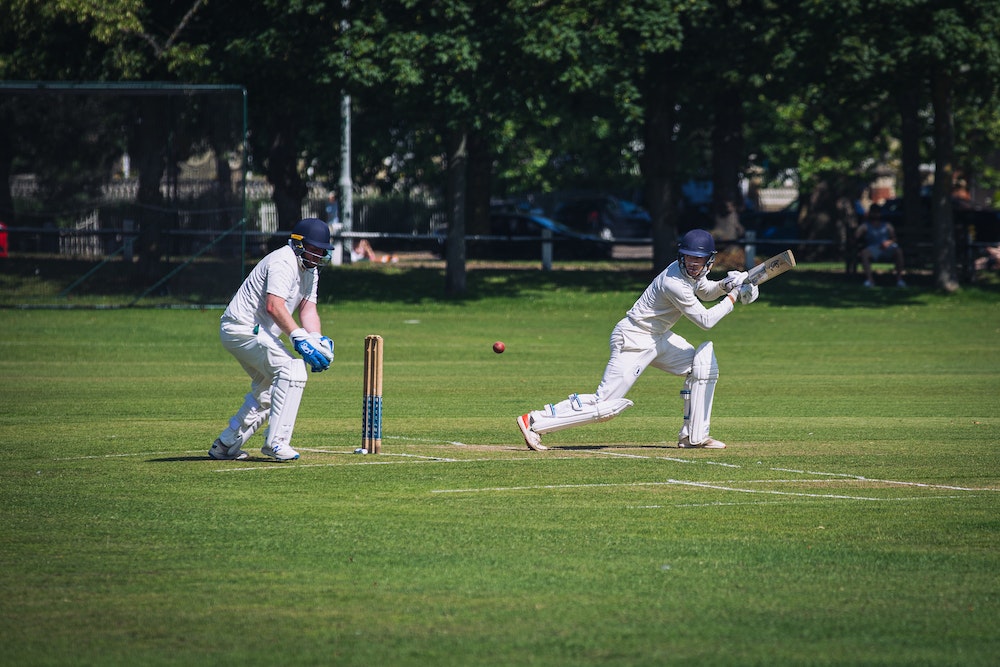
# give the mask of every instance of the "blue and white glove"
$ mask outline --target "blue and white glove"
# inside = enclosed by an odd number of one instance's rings
[[[305,329],[299,328],[293,331],[290,336],[294,348],[310,366],[313,372],[321,372],[327,369],[330,365],[330,361],[324,353],[317,349],[317,343],[310,338],[310,334]]]
[[[334,341],[328,337],[315,332],[310,334],[310,340],[319,351],[322,354],[332,363],[334,359]]]
[[[759,289],[757,285],[750,283],[745,283],[739,287],[739,298],[742,304],[749,304],[755,301],[759,295]]]

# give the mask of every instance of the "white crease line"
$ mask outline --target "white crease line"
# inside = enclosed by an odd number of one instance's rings
[[[1000,489],[987,487],[978,488],[970,487],[963,487],[948,485],[941,485],[913,482],[870,478],[858,475],[843,473],[835,473],[779,468],[771,468],[769,469],[778,472],[788,472],[800,474],[839,477],[847,478],[866,482],[899,485],[903,485],[950,490],[969,491],[998,491]]]
[[[712,489],[757,494],[784,495],[859,500],[883,500],[878,498],[847,496],[828,494],[809,494],[805,493],[744,489],[697,482],[671,479],[663,482],[638,482],[617,484],[613,483],[549,485],[452,489],[440,489],[432,490],[431,493],[469,493],[492,492],[505,492],[531,490],[545,490],[587,488],[610,488],[652,486],[668,486],[672,485],[693,486]]]
[[[744,467],[738,464],[734,464],[711,460],[705,460],[682,458],[667,456],[658,456],[631,454],[601,450],[580,450],[581,453],[597,454],[605,456],[626,458],[630,458],[652,460],[662,460],[686,464],[701,463],[708,465],[714,465],[723,467],[738,468]]]
[[[434,489],[430,493],[470,493],[493,492],[507,492],[531,490],[545,490],[591,488],[617,488],[626,487],[679,485],[742,493],[833,499],[874,501],[915,500],[919,499],[903,498],[901,499],[843,495],[837,494],[815,494],[811,493],[748,489],[698,482],[671,479],[664,482],[639,482],[616,484],[608,483],[586,484],[550,485],[453,489]]]
[[[587,488],[605,488],[624,487],[669,485],[673,482],[636,482],[632,483],[606,483],[582,484],[543,485],[508,487],[469,488],[463,489],[439,489],[431,490],[431,493],[465,493],[498,492],[533,490],[545,490],[564,489]]]
[[[910,486],[921,488],[976,492],[998,492],[1000,487],[965,487],[893,480],[875,479],[853,474],[770,467],[770,471],[841,478],[878,484]],[[486,458],[470,459],[457,459],[445,457],[432,457],[401,453],[383,453],[374,456],[392,456],[425,460],[407,461],[407,463],[426,463],[430,462],[447,463],[540,460],[569,460],[580,458],[572,455],[537,457],[533,456],[505,459]],[[711,460],[632,454],[599,450],[578,450],[578,453],[599,454],[610,457],[666,461],[689,464],[699,463],[741,469],[747,466]],[[261,466],[221,469],[214,472],[229,472],[314,467],[335,467],[349,465],[381,465],[400,464],[405,462],[375,461],[333,463],[313,464],[295,463],[290,466]],[[162,456],[178,456],[206,451],[200,449],[181,452],[141,452],[54,458],[53,461],[63,461]],[[391,436],[396,440],[441,443],[465,447],[472,447],[461,443],[401,436]],[[337,452],[325,449],[306,449],[302,451],[340,455],[365,456],[356,454],[352,451]],[[821,480],[781,480],[787,483]]]
[[[386,461],[377,459],[386,454],[368,455],[352,455],[364,460],[350,462],[328,463],[317,463],[313,464],[296,461],[279,462],[271,460],[265,461],[260,461],[261,465],[215,469],[211,472],[220,473],[284,470],[319,467],[340,467],[374,465],[397,465],[450,463],[538,461],[536,457],[524,457],[497,459],[493,458],[458,459],[440,458],[429,458],[425,460],[407,461]],[[547,457],[546,460],[569,459],[573,457]]]
[[[430,443],[448,445],[462,447],[470,447],[474,448],[485,447],[494,448],[500,450],[519,450],[524,447],[515,447],[500,445],[477,445],[465,443],[458,441],[454,441],[426,438],[418,438],[403,436],[383,436],[383,440],[394,440],[408,442]]]
[[[834,499],[857,500],[880,501],[885,499],[870,497],[861,497],[833,494],[814,494],[798,492],[790,492],[771,490],[757,490],[737,488],[698,482],[682,481],[676,481],[677,484],[718,490],[729,491],[744,493],[804,497],[810,497]]]
[[[767,505],[783,505],[793,501],[763,500],[760,501],[734,502],[724,502],[720,501],[716,502],[696,503],[682,503],[662,505],[653,505],[627,506],[627,509],[653,509],[676,508],[701,507],[738,506],[745,506],[750,505],[754,506]]]
[[[377,457],[394,457],[448,461],[452,462],[462,460],[436,456],[429,456],[405,453],[389,452],[381,452],[383,453],[371,455]],[[369,456],[360,454],[355,451],[337,451],[326,449],[299,448],[303,452],[329,454],[334,455]]]

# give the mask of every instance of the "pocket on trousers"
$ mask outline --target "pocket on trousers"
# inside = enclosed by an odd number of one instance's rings
[[[621,345],[620,349],[625,352],[644,351],[655,348],[655,341],[652,335],[643,331],[624,327],[620,327],[619,332],[621,336]]]

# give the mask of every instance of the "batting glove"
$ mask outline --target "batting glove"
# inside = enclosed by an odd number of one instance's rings
[[[746,283],[739,287],[739,297],[742,304],[749,304],[757,300],[759,294],[759,290],[758,286],[751,283]]]
[[[726,293],[730,292],[742,285],[748,276],[748,272],[734,271],[729,271],[726,278],[721,281],[723,289]]]
[[[304,329],[300,328],[293,331],[290,336],[294,348],[310,366],[313,372],[321,372],[327,369],[330,365],[330,361],[323,353],[319,351],[314,343],[310,338],[310,334]]]

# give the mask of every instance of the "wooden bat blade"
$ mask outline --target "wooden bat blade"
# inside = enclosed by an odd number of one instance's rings
[[[753,267],[748,273],[747,281],[759,286],[774,277],[780,275],[794,267],[796,263],[794,256],[790,249],[776,255]]]

